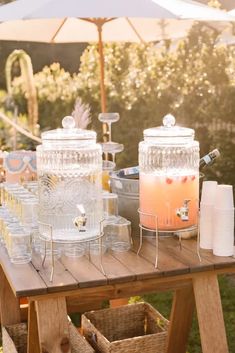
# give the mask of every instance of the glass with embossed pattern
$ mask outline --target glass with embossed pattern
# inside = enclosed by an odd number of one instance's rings
[[[144,141],[140,142],[139,147],[140,187],[140,221],[143,226],[148,229],[153,230],[157,229],[162,232],[168,232],[184,229],[188,229],[196,227],[198,222],[199,180],[199,143],[194,140],[194,130],[175,125],[175,118],[169,114],[163,118],[163,126],[144,130]]]
[[[62,122],[63,128],[42,133],[42,145],[37,147],[37,164],[38,182],[39,212],[38,214],[40,235],[48,239],[52,238],[59,242],[69,242],[87,240],[96,238],[100,232],[100,222],[102,218],[102,153],[101,146],[96,143],[96,133],[93,131],[75,128],[75,123],[73,117],[65,117]]]

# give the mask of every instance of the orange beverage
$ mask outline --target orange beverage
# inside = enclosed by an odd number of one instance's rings
[[[110,191],[110,172],[108,171],[103,170],[102,173],[102,186],[103,190]]]
[[[115,163],[111,161],[105,160],[104,162],[103,160],[102,173],[102,186],[103,190],[110,191],[110,174],[114,169],[116,165]]]
[[[156,229],[156,219],[154,216],[157,216],[157,228],[161,231],[173,231],[191,227],[198,224],[198,212],[199,190],[199,177],[198,173],[193,174],[187,171],[187,172],[180,175],[166,175],[168,176],[144,173],[140,173],[140,210],[141,212],[153,215],[151,216],[140,215],[140,223],[147,228],[152,230]],[[177,210],[184,206],[184,200],[190,200],[188,204],[189,212],[187,221],[183,221],[177,214]]]

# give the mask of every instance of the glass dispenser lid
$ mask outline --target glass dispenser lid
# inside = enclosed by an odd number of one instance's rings
[[[54,130],[47,131],[42,133],[42,140],[52,140],[56,141],[60,140],[64,141],[79,140],[96,140],[97,135],[95,131],[81,129],[75,127],[75,121],[73,117],[71,116],[67,116],[63,118],[62,123],[63,128],[59,128]]]
[[[167,114],[163,119],[163,125],[158,127],[151,128],[144,130],[144,137],[149,138],[159,138],[160,140],[166,138],[177,138],[178,142],[181,139],[192,140],[194,139],[194,135],[195,133],[193,129],[181,127],[179,126],[175,126],[175,121],[176,121],[174,116],[170,114]]]

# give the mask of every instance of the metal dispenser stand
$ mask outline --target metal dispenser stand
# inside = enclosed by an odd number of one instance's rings
[[[90,247],[90,243],[97,240],[99,241],[99,251],[100,267],[103,274],[106,275],[106,274],[103,267],[102,256],[102,244],[104,233],[104,220],[100,220],[100,233],[96,236],[91,238],[79,240],[67,241],[62,241],[54,239],[53,238],[53,228],[51,224],[44,223],[38,221],[38,224],[45,227],[49,230],[49,237],[46,237],[39,233],[40,235],[39,236],[42,241],[44,241],[44,255],[42,261],[42,267],[44,267],[47,255],[47,243],[51,244],[50,245],[51,266],[50,281],[51,282],[53,282],[55,263],[54,248],[55,244],[88,244],[88,258],[90,262],[91,260]]]
[[[153,266],[157,269],[158,268],[159,250],[159,241],[160,235],[159,237],[158,223],[158,219],[157,215],[152,214],[143,212],[139,209],[138,208],[138,212],[140,216],[151,217],[154,219],[155,226],[154,230],[149,229],[141,224],[142,223],[139,223],[140,233],[140,240],[139,247],[137,253],[137,255],[139,255],[142,247],[143,241],[143,230],[144,230],[148,232],[155,233],[155,266]],[[179,242],[179,247],[181,252],[182,250],[182,237],[183,233],[184,233],[197,229],[197,255],[199,259],[200,263],[202,260],[201,261],[200,248],[200,236],[199,227],[194,226],[190,228],[177,230]],[[169,236],[175,233],[174,231],[164,231],[164,233],[169,235]],[[198,216],[198,221],[199,219],[199,214]]]

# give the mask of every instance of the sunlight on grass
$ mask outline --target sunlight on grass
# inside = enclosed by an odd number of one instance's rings
[[[225,276],[219,276],[219,282],[222,302],[224,317],[229,348],[230,353],[235,353],[235,342],[234,338],[235,324],[235,279]],[[172,292],[167,292],[165,293],[161,293],[146,295],[142,298],[146,301],[153,305],[161,313],[169,320],[171,306],[172,296]],[[192,328],[190,333],[188,349],[188,353],[201,353],[201,348],[199,330],[197,321],[196,314],[194,316]]]

